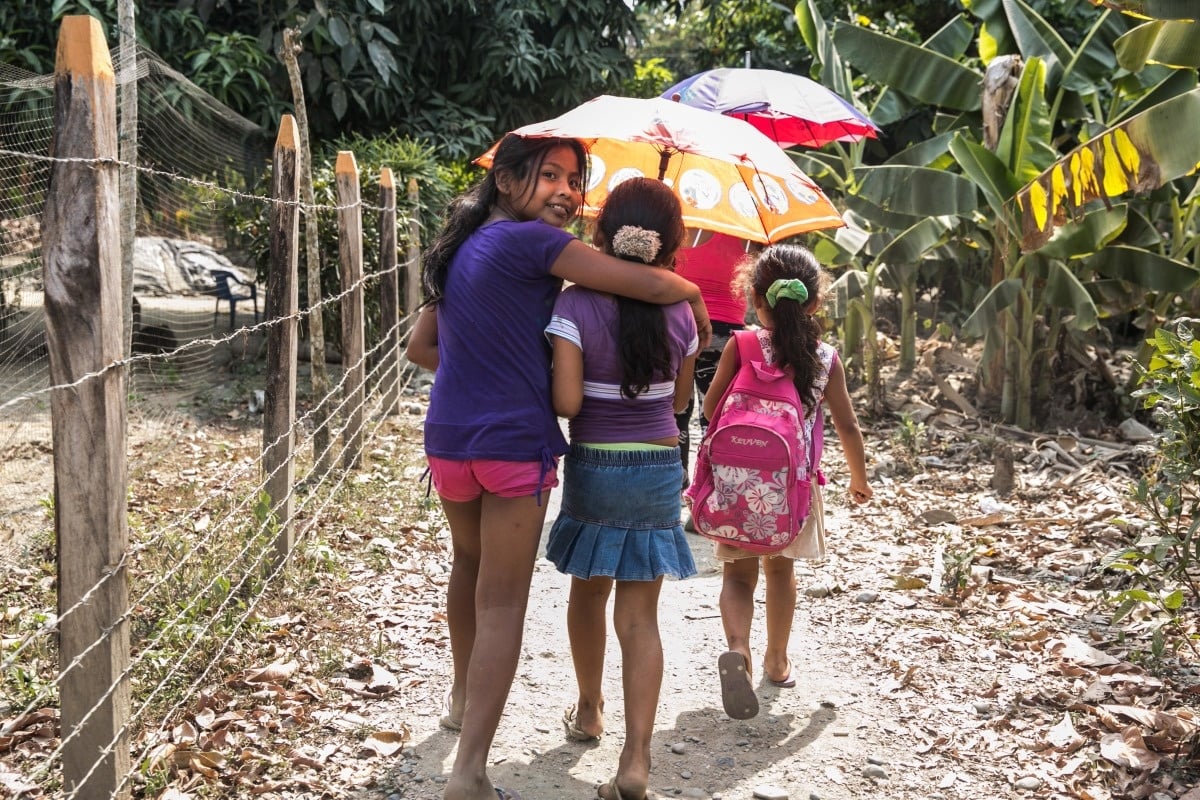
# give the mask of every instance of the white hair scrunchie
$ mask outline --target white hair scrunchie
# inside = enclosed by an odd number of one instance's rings
[[[620,257],[633,257],[647,264],[653,263],[661,248],[661,239],[658,232],[631,225],[626,225],[618,229],[612,239],[611,245],[613,253]]]

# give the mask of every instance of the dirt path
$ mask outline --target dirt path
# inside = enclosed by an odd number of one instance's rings
[[[872,606],[850,591],[817,598],[802,595],[805,588],[858,583],[849,572],[878,571],[871,563],[873,549],[844,546],[850,530],[863,527],[867,512],[834,507],[828,520],[834,556],[817,571],[802,566],[798,571],[802,594],[791,649],[799,682],[795,689],[778,689],[755,678],[762,708],[757,718],[739,723],[722,712],[715,661],[725,648],[717,603],[721,576],[706,539],[690,537],[700,574],[686,581],[665,583],[660,610],[665,652],[664,682],[654,739],[655,757],[650,787],[664,797],[735,799],[763,796],[829,800],[856,798],[936,798],[938,776],[919,769],[913,758],[917,743],[903,733],[894,716],[898,710],[880,697],[885,670],[845,633],[848,627],[872,623]],[[564,621],[568,579],[540,558],[533,583],[521,664],[492,753],[491,775],[497,784],[519,790],[526,800],[595,797],[595,786],[612,776],[621,746],[623,725],[618,646],[610,630],[606,667],[607,733],[598,744],[567,741],[559,718],[576,696]],[[454,756],[455,735],[439,729],[436,718],[447,679],[435,676],[375,708],[372,723],[401,718],[412,730],[412,740],[381,782],[384,793],[365,796],[419,800],[440,800],[442,783]],[[756,619],[755,648],[761,654],[764,635],[760,614]]]

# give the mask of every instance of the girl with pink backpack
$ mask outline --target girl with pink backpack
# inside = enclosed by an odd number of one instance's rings
[[[848,393],[844,370],[833,347],[821,341],[822,328],[813,315],[821,306],[826,278],[813,253],[799,245],[772,245],[744,265],[736,278],[752,301],[762,329],[737,333],[727,344],[704,402],[704,415],[712,421],[698,451],[696,473],[687,494],[699,532],[716,541],[715,556],[724,566],[720,606],[728,650],[718,660],[723,706],[730,718],[749,719],[758,713],[758,701],[751,678],[750,635],[760,560],[766,580],[766,650],[762,663],[765,681],[777,687],[795,687],[792,663],[787,653],[797,596],[794,559],[822,559],[825,553],[820,461],[823,426],[822,403],[827,404],[848,465],[851,497],[859,505],[873,496],[867,480],[863,437]],[[796,438],[774,446],[781,436]],[[806,494],[803,498],[791,497],[798,489]]]

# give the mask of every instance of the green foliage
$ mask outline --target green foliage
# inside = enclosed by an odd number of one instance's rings
[[[1134,393],[1152,413],[1162,429],[1152,463],[1135,488],[1134,497],[1150,517],[1154,530],[1123,550],[1110,554],[1104,562],[1108,568],[1128,571],[1134,578],[1134,587],[1121,592],[1114,598],[1118,605],[1114,620],[1119,620],[1141,605],[1149,605],[1165,615],[1171,625],[1181,623],[1186,607],[1200,603],[1200,507],[1200,341],[1195,336],[1200,320],[1183,318],[1170,327],[1158,328],[1152,341],[1153,353],[1147,366],[1135,365],[1141,387]]]
[[[285,27],[300,28],[303,51],[299,56],[314,141],[354,132],[370,136],[392,129],[434,143],[445,158],[475,156],[507,129],[555,115],[595,95],[611,90],[633,75],[633,61],[625,46],[641,34],[633,8],[610,0],[491,0],[327,0],[315,3],[281,0],[236,3],[230,0],[144,0],[138,4],[138,40],[243,115],[273,128],[281,106],[290,106],[291,91],[284,68],[274,57]],[[10,0],[0,6],[0,50],[8,61],[45,74],[51,69],[59,19],[65,14],[87,13],[100,19],[113,47],[115,43],[116,0]],[[655,10],[678,8],[675,0],[644,0],[639,5]]]
[[[274,129],[285,106],[277,99],[273,98],[268,76],[274,64],[274,58],[262,50],[257,39],[248,35],[234,32],[230,33],[208,33],[199,47],[188,53],[191,80],[228,107],[241,110],[249,117],[267,129]]]
[[[660,95],[664,89],[672,85],[676,80],[674,74],[666,67],[664,58],[651,58],[644,60],[640,60],[635,63],[633,77],[622,83],[619,92],[621,96],[644,98],[651,98]]]
[[[363,260],[366,273],[376,272],[380,257],[378,216],[380,171],[386,166],[392,169],[396,190],[398,263],[403,267],[409,239],[409,221],[417,220],[422,247],[439,231],[444,210],[451,200],[478,176],[479,169],[462,164],[444,165],[437,160],[433,145],[393,134],[372,138],[353,133],[339,138],[313,155],[313,199],[320,208],[314,216],[318,229],[322,296],[331,297],[341,293],[334,167],[338,151],[352,151],[358,168],[363,206]],[[260,281],[265,279],[269,262],[268,220],[256,204],[230,206],[228,224],[236,232],[233,238],[256,266]],[[367,348],[378,342],[378,292],[371,283],[365,291]],[[335,303],[324,306],[324,328],[327,338],[336,341],[340,330],[340,305]],[[300,286],[306,286],[308,265],[306,248],[299,251]],[[419,193],[415,207],[407,196],[408,180],[416,179]],[[270,184],[270,174],[263,176],[263,187]],[[401,308],[401,316],[413,310]]]

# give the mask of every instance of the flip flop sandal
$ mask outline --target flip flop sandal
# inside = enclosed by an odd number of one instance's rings
[[[494,789],[498,797],[498,800],[522,800],[521,795],[514,790],[508,790],[495,785]]]
[[[627,796],[621,791],[617,783],[617,776],[614,776],[608,783],[599,785],[596,793],[598,800],[634,800],[636,799]],[[640,797],[635,800],[651,800],[657,796],[649,792]],[[606,788],[611,791],[608,797],[601,793],[601,790]]]
[[[439,725],[444,729],[455,732],[461,732],[462,726],[461,721],[453,718],[451,712],[452,700],[451,702],[452,693],[449,688],[445,694],[443,700],[443,713],[439,720]]]
[[[755,717],[759,711],[759,703],[747,671],[747,662],[741,654],[735,651],[728,651],[720,656],[718,660],[723,708],[730,718],[742,720]]]
[[[793,671],[793,666],[789,659],[788,666],[788,670],[786,676],[780,680],[773,679],[765,675],[765,667],[764,674],[768,683],[780,688],[795,688],[796,682]]]
[[[593,735],[586,732],[579,727],[577,723],[577,706],[573,704],[565,710],[562,720],[567,737],[573,741],[584,742],[594,742],[600,739],[600,735]]]

